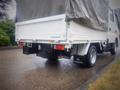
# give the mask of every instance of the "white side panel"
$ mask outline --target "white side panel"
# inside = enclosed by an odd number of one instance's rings
[[[75,42],[81,42],[88,41],[93,42],[91,41],[95,42],[108,40],[107,39],[107,32],[98,30],[96,30],[86,27],[83,26],[74,22],[70,22],[70,34],[69,35],[70,41]]]
[[[60,15],[56,16],[45,18],[33,20],[19,23],[16,24],[16,41],[23,40],[23,41],[26,40],[32,40],[36,41],[35,40],[37,41],[42,40],[42,41],[44,40],[48,41],[46,40],[56,40],[54,41],[61,40],[66,40],[66,26],[65,19],[65,15]]]

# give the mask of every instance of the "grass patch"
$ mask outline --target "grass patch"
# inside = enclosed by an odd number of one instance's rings
[[[89,86],[88,90],[120,90],[120,60],[119,58],[118,62],[111,66],[108,71],[104,74],[103,73],[102,77],[91,84]]]

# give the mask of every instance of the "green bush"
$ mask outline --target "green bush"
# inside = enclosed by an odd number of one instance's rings
[[[6,45],[4,46],[9,45],[15,45],[16,44],[15,41],[15,26],[13,21],[9,20],[5,20],[5,21],[0,22],[0,46],[2,46]]]
[[[2,30],[0,28],[0,46],[6,46],[10,45],[10,39],[8,35]]]

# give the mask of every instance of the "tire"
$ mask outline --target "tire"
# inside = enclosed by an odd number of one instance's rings
[[[111,51],[110,49],[111,55],[115,55],[117,51],[117,47],[115,43],[111,45]]]
[[[85,55],[85,59],[84,64],[88,67],[93,67],[95,65],[97,58],[97,50],[95,46],[93,45],[91,45],[86,56]]]

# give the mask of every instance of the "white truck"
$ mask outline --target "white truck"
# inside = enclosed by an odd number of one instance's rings
[[[92,2],[93,8],[94,10],[91,10],[92,14],[93,12],[96,18],[97,15],[97,19],[94,19],[95,23],[91,25],[92,20],[90,17],[88,10],[90,11],[88,7],[86,9],[86,5],[91,7],[91,4],[90,4],[86,2],[84,4],[84,0],[67,0],[67,4],[65,4],[67,9],[65,9],[67,12],[60,14],[39,18],[20,22],[16,23],[16,31],[15,36],[16,34],[16,40],[20,45],[23,44],[23,53],[26,54],[35,54],[42,57],[52,61],[56,60],[61,56],[69,57],[73,56],[74,58],[74,62],[78,64],[78,63],[82,63],[90,67],[94,66],[96,62],[97,58],[97,54],[105,52],[111,52],[111,54],[115,56],[119,41],[119,31],[118,29],[116,17],[113,10],[108,7],[108,9],[104,9],[107,13],[107,19],[106,21],[102,20],[97,13],[95,14],[95,8],[93,7],[96,2]],[[104,8],[106,3],[101,5],[102,9],[102,13],[103,11],[104,13],[102,5],[104,6]],[[83,18],[83,14],[84,12],[85,16]],[[82,13],[79,13],[81,9]],[[100,1],[105,1],[103,0],[97,0]],[[61,0],[62,2],[66,0],[64,0]],[[89,1],[87,2],[91,1],[93,0],[87,0]],[[88,22],[86,24],[85,20],[86,21]],[[80,8],[75,8],[78,7]]]

